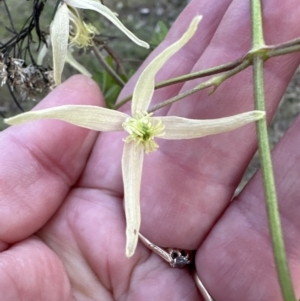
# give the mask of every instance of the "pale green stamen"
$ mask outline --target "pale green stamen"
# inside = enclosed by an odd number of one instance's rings
[[[123,124],[123,128],[130,134],[123,140],[127,143],[134,141],[138,144],[143,144],[146,153],[152,152],[156,150],[159,146],[154,140],[155,137],[160,137],[164,135],[164,126],[160,120],[153,121],[151,118],[152,112],[151,114],[145,113],[138,113],[133,117],[129,117]]]
[[[74,13],[70,10],[69,9],[69,14],[70,20],[73,24],[73,25],[70,29],[70,45],[76,44],[75,45],[79,48],[85,48],[93,45],[93,39],[95,35],[99,33],[95,27],[91,24],[88,24],[83,21],[82,20],[80,15],[78,11],[74,9]]]
[[[93,45],[93,39],[98,32],[94,26],[90,24],[87,24],[83,22],[79,32],[71,32],[70,39],[71,44],[77,44],[75,45],[79,48],[85,48]]]

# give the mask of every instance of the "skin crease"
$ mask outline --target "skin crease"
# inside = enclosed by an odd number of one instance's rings
[[[0,160],[0,300],[44,301],[129,300],[169,300],[202,301],[188,269],[173,269],[139,243],[133,258],[125,258],[125,226],[121,169],[122,136],[117,133],[96,133],[59,121],[43,120],[9,128],[0,134],[1,151]],[[254,124],[232,132],[188,141],[164,141],[157,139],[160,149],[145,158],[141,196],[142,216],[141,233],[158,245],[196,250],[196,267],[203,282],[216,301],[253,300],[282,300],[277,282],[268,232],[260,173],[257,173],[240,195],[231,203],[232,195],[256,148]],[[182,34],[195,14],[203,14],[203,19],[195,36],[182,50],[171,58],[157,76],[157,81],[230,61],[247,52],[251,46],[249,1],[193,0],[187,7],[175,23],[166,39],[150,56],[124,89],[120,99],[132,92],[133,87],[140,72],[158,53]],[[299,299],[300,289],[299,230],[299,207],[300,149],[295,147],[300,139],[300,119],[298,119],[273,151],[276,181],[287,251],[296,294]],[[157,115],[167,114],[193,118],[217,118],[251,110],[253,106],[251,72],[250,68],[222,84],[209,98],[206,90],[159,111]],[[264,0],[263,4],[265,40],[270,45],[300,36],[298,18],[300,10],[297,0],[282,1]],[[67,104],[104,105],[103,97],[93,81],[82,76],[75,76],[62,84],[37,105],[38,109]],[[272,116],[291,77],[300,61],[300,54],[295,54],[269,60],[265,66],[265,84],[268,118]],[[195,80],[188,83],[165,88],[155,92],[152,105],[194,86],[202,80]]]

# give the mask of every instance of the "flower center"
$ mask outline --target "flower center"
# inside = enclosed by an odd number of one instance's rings
[[[85,48],[93,45],[93,39],[98,32],[96,28],[91,24],[88,24],[83,21],[82,20],[76,9],[74,13],[70,11],[69,16],[70,14],[70,19],[72,23],[72,25],[70,28],[70,37],[69,35],[71,45],[74,44],[79,48]]]
[[[159,137],[164,135],[164,126],[160,120],[154,120],[151,118],[152,112],[151,114],[145,113],[138,113],[132,117],[129,117],[123,124],[123,128],[130,134],[123,140],[127,143],[134,141],[138,144],[143,144],[146,153],[154,151],[158,148],[158,144],[154,140],[155,137]]]

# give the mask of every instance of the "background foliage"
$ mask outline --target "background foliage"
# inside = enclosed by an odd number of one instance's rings
[[[164,0],[150,4],[148,1],[140,0],[117,1],[111,0],[103,3],[119,14],[119,17],[124,24],[139,37],[149,42],[152,45],[150,51],[137,46],[133,43],[112,24],[107,19],[92,11],[83,11],[83,17],[88,21],[93,23],[99,31],[99,36],[97,36],[97,45],[98,49],[107,47],[111,53],[104,52],[107,63],[121,74],[122,79],[126,82],[153,48],[154,48],[162,41],[171,25],[185,5],[184,1],[176,0],[170,1]],[[94,78],[99,84],[107,99],[108,107],[114,102],[120,90],[120,88],[113,79],[103,68],[89,49],[79,49],[74,55],[94,76]],[[17,31],[21,30],[25,22],[32,12],[33,1],[26,1],[10,0],[6,2],[12,16],[13,24]],[[6,115],[11,115],[21,112],[14,103],[6,86],[3,86],[0,91],[0,110]],[[9,20],[3,2],[0,2],[0,31],[1,42],[4,43],[13,37]],[[48,0],[42,14],[41,23],[41,31],[48,32],[56,1],[54,0]],[[21,102],[21,104],[25,111],[30,109],[36,104],[30,99]],[[78,72],[67,65],[66,66],[63,78],[65,79]],[[38,42],[35,34],[32,39],[36,42],[32,44],[33,53],[37,55]],[[51,55],[49,55],[44,64],[51,66]],[[40,99],[45,95],[39,95],[36,100]],[[1,122],[0,129],[4,126]]]

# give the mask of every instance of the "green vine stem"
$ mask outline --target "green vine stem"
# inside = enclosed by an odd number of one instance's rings
[[[213,75],[231,70],[243,63],[244,59],[243,57],[240,58],[232,62],[224,64],[210,68],[203,70],[202,70],[188,74],[166,80],[159,83],[154,87],[157,89],[162,88],[170,85],[191,80],[208,76]]]
[[[253,54],[251,52],[231,62],[210,68],[183,75],[178,77],[173,78],[160,82],[155,85],[155,89],[162,88],[174,84],[208,76],[218,74],[224,72],[229,71],[236,68],[240,65],[246,60],[252,59]],[[256,49],[255,52],[260,52],[265,54],[264,59],[267,60],[272,57],[278,56],[291,53],[300,51],[300,38],[298,38],[281,44],[268,46],[264,45],[261,49]],[[116,110],[131,100],[132,94],[121,100],[121,101],[112,108]],[[187,93],[187,95],[179,98],[178,100],[183,98],[193,93]],[[168,99],[164,103],[168,104]],[[194,93],[199,91],[197,89]]]
[[[285,48],[271,49],[271,50],[267,52],[267,57],[269,58],[273,57],[287,54],[295,52],[298,52],[300,49],[300,45],[296,45],[292,46],[286,47]]]
[[[269,46],[267,47],[274,50],[279,49],[288,48],[288,47],[300,45],[300,38],[297,38],[280,44]]]
[[[125,83],[114,70],[110,66],[106,61],[104,57],[103,57],[101,53],[97,48],[96,46],[92,46],[92,50],[96,57],[103,67],[112,77],[118,84],[119,86],[124,87]]]
[[[269,144],[268,140],[267,123],[265,118],[256,122],[260,158],[266,204],[270,233],[272,242],[276,268],[282,294],[285,301],[296,301],[286,256],[282,232],[274,178]],[[251,0],[252,31],[253,47],[252,45],[253,59],[253,73],[254,87],[255,109],[258,110],[265,110],[264,87],[263,71],[264,57],[265,55],[256,51],[265,47],[263,36],[261,5],[260,0]]]
[[[217,88],[217,87],[227,79],[233,76],[246,68],[250,65],[251,65],[251,61],[249,60],[244,60],[242,63],[235,68],[220,75],[218,75],[208,80],[203,82],[195,87],[171,98],[156,105],[152,107],[148,110],[148,114],[149,113],[153,112],[163,107],[171,104],[183,98],[209,87],[213,87],[212,91],[209,93],[212,94]]]
[[[243,59],[241,59],[233,62],[232,62],[214,67],[199,71],[192,73],[187,74],[174,78],[169,79],[165,81],[163,81],[155,85],[155,89],[157,89],[161,88],[181,82],[184,82],[190,80],[207,76],[223,72],[231,69],[237,66],[243,62]],[[122,100],[114,106],[115,111],[116,110],[118,109],[129,101],[131,100],[132,96],[132,94]]]

